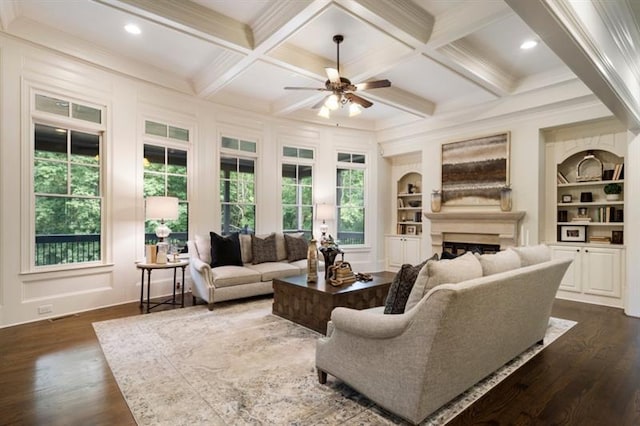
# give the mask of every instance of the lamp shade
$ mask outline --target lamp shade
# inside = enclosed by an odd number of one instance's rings
[[[146,198],[146,218],[153,220],[177,220],[179,215],[178,202],[178,198],[174,197],[169,197],[155,196]]]
[[[333,220],[335,216],[335,206],[328,204],[316,204],[316,219],[324,221],[329,220]]]

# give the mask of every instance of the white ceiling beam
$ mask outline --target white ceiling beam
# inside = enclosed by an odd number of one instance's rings
[[[488,26],[496,23],[512,15],[513,11],[502,1],[469,1],[459,4],[454,8],[436,17],[436,22],[427,46],[430,49],[437,49],[446,45],[454,42]]]
[[[435,20],[433,16],[410,0],[381,1],[377,0],[335,0],[335,3],[351,13],[355,17],[372,25],[409,46],[414,47],[427,43],[431,35]]]
[[[331,0],[305,0],[307,1],[274,2],[269,9],[264,12],[256,24],[259,36],[253,50],[247,52],[246,56],[233,64],[223,74],[209,75],[201,72],[193,83],[201,97],[210,97],[223,88],[255,62],[265,58],[267,54],[281,44],[296,31],[320,13],[331,4]]]
[[[307,92],[303,91],[297,91],[289,93],[285,96],[272,103],[271,108],[271,112],[275,115],[284,115],[289,114],[301,109],[310,108],[328,94],[327,92],[317,92],[311,91]]]
[[[246,53],[254,47],[253,34],[249,26],[198,4],[187,0],[176,1],[162,0],[92,0],[105,5],[115,8],[167,27],[215,44],[228,49]]]
[[[375,100],[395,108],[414,115],[421,118],[431,117],[435,110],[435,104],[427,99],[418,96],[414,94],[395,87],[388,87],[390,88],[379,89],[363,92],[358,94],[368,99]]]
[[[534,1],[506,0],[507,4],[540,36],[545,43],[593,92],[613,113],[622,122],[630,129],[636,131],[640,131],[640,66],[637,62],[637,48],[640,44],[640,32],[634,18],[635,14],[634,8],[627,1],[605,2],[569,2],[554,0]]]
[[[474,49],[467,43],[462,40],[458,40],[448,45],[442,47],[428,55],[444,64],[464,77],[472,81],[494,95],[502,97],[507,95],[512,91],[515,86],[515,80],[511,75],[507,73],[490,61],[482,57],[481,53]]]

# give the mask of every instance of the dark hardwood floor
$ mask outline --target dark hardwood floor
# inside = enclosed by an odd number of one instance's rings
[[[564,301],[555,301],[553,316],[579,321],[576,326],[509,377],[452,421],[450,425],[490,424],[537,425],[640,425],[640,319],[626,317],[621,310]],[[92,322],[140,314],[137,302],[93,311],[51,321],[45,321],[0,329],[0,425],[131,425],[135,424],[103,355],[92,327]]]

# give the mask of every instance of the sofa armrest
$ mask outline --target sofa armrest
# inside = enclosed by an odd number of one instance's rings
[[[394,315],[387,315],[374,312],[356,310],[342,307],[338,307],[333,310],[331,317],[331,321],[335,331],[342,330],[351,334],[363,337],[375,339],[386,339],[395,337],[401,335],[412,322],[413,315],[406,314]]]
[[[190,256],[190,262],[193,266],[195,270],[204,275],[210,275],[211,273],[211,266],[205,262],[195,255],[191,255],[193,256]]]

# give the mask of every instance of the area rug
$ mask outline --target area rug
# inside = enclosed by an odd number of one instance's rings
[[[401,419],[387,412],[340,381],[330,376],[327,385],[319,385],[315,368],[315,342],[321,335],[306,328],[271,314],[271,299],[261,299],[220,306],[211,311],[203,306],[199,306],[95,323],[93,325],[109,365],[137,423],[141,425],[261,425],[341,425],[345,424],[380,425],[404,424]],[[536,345],[425,420],[424,425],[441,425],[450,420],[494,386],[573,326],[576,322],[552,318],[543,345]]]

